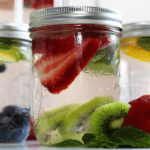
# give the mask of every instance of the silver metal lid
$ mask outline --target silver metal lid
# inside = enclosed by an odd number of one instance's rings
[[[33,28],[35,28],[48,25],[65,24],[83,23],[90,24],[94,24],[107,25],[107,26],[119,28],[121,31],[122,29],[122,15],[117,11],[105,8],[97,7],[87,7],[89,6],[75,7],[71,6],[69,7],[56,7],[43,9],[35,11],[33,11],[30,15],[30,27],[29,31],[32,31]]]
[[[11,38],[30,41],[32,40],[30,37],[30,32],[28,31],[29,27],[27,24],[23,24],[13,23],[0,22],[0,38]]]
[[[141,21],[143,22],[138,22],[126,24],[123,25],[122,39],[126,38],[137,37],[146,36],[150,36],[150,21]]]

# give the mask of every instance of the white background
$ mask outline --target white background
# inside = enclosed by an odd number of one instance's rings
[[[139,21],[150,21],[150,0],[100,0],[99,3],[101,7],[104,7],[117,10],[121,12],[122,14],[123,20],[123,24],[126,23],[134,22]],[[7,22],[14,22],[14,10],[1,10],[0,8],[0,21]],[[69,0],[68,3],[69,6],[89,6],[94,6],[96,5],[95,0]],[[29,23],[29,14],[34,10],[32,9],[24,9],[23,14],[23,23]]]

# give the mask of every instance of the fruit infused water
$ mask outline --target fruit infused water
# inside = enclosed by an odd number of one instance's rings
[[[52,8],[35,11],[30,14],[30,26],[31,36],[33,40],[32,43],[33,65],[33,101],[34,123],[34,131],[40,144],[47,146],[51,146],[55,147],[55,144],[66,140],[70,140],[70,146],[75,148],[74,141],[78,144],[83,143],[82,137],[87,133],[91,133],[90,118],[95,109],[105,104],[117,101],[119,100],[119,87],[118,82],[120,57],[119,44],[122,29],[121,16],[117,11],[95,7],[64,7],[60,8]],[[108,17],[112,17],[109,21]]]
[[[150,22],[138,22],[134,23],[126,24],[122,27],[124,27],[123,36],[121,40],[121,62],[125,66],[121,67],[121,78],[120,83],[121,89],[120,100],[124,102],[128,102],[141,96],[150,94],[150,80],[149,76],[150,76],[150,49]]]
[[[24,144],[29,134],[30,128],[30,112],[31,90],[31,83],[32,67],[31,60],[32,56],[31,53],[31,39],[29,36],[28,25],[24,24],[8,23],[0,23],[0,83],[1,81],[0,88],[1,99],[0,114],[0,147],[7,146],[8,144],[15,145],[19,145]]]

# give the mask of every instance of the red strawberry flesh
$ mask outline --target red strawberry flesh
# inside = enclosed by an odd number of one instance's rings
[[[40,39],[38,36],[33,39],[33,41],[32,50],[33,54],[38,54],[53,55],[57,55],[61,53],[65,53],[71,49],[74,48],[75,44],[75,36],[71,35],[69,35],[65,37],[62,36],[62,37],[53,38],[47,37],[44,35],[45,36],[40,36]]]
[[[29,135],[27,139],[27,141],[30,140],[37,140],[37,139],[34,133],[34,127],[33,129],[34,124],[33,121],[33,117],[31,117],[30,120],[30,131]]]
[[[54,3],[54,0],[33,0],[31,7],[32,8],[36,9],[40,9],[46,7],[44,8],[53,7]]]
[[[126,116],[126,117],[122,125],[122,127],[125,126],[132,126],[138,129],[140,129],[150,134],[150,95],[144,95],[137,99],[130,102],[129,103],[131,106],[127,115]]]
[[[44,87],[46,87],[49,91],[50,92],[54,94],[58,94],[63,90],[67,89],[69,85],[73,82],[76,77],[84,68],[95,54],[100,46],[101,42],[100,39],[96,38],[87,38],[81,43],[83,44],[77,44],[76,46],[65,53],[63,53],[59,55],[50,55],[41,57],[35,64],[34,66],[36,71],[38,72],[41,82],[42,83]]]

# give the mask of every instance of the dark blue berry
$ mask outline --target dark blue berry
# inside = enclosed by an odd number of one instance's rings
[[[2,112],[4,116],[11,117],[16,111],[21,110],[22,110],[22,108],[17,106],[12,105],[4,107],[4,110],[3,108]]]
[[[25,126],[30,126],[30,116],[28,112],[15,112],[17,113],[13,114],[12,118],[11,116],[12,121],[18,128],[22,127],[23,128]]]
[[[30,126],[26,126],[23,128],[19,128],[15,129],[15,130],[12,135],[12,140],[17,142],[18,143],[25,142],[29,134],[30,130]]]
[[[4,115],[1,113],[0,114],[0,123],[3,119]]]
[[[6,71],[6,67],[7,68],[5,64],[1,64],[0,67],[0,73],[2,73]]]
[[[12,133],[14,129],[12,126],[10,126],[4,125],[0,127],[0,143],[3,143],[12,141]]]

